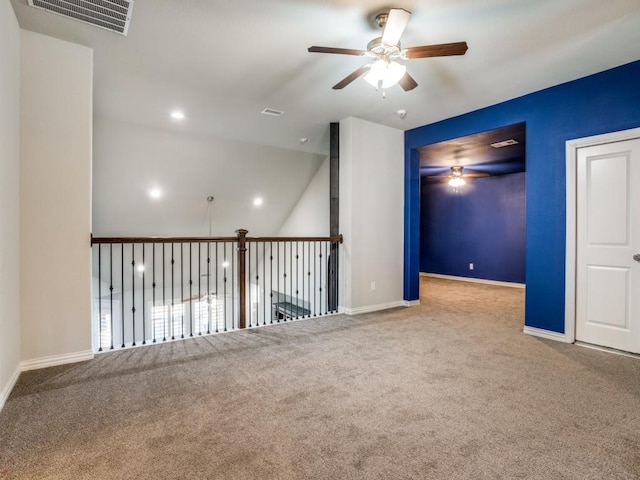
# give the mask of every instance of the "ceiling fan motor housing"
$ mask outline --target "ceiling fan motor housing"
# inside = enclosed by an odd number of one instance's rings
[[[401,57],[401,46],[399,41],[396,45],[388,45],[382,42],[382,37],[377,37],[368,43],[367,48],[367,53],[374,57],[379,58],[385,58],[390,60]]]

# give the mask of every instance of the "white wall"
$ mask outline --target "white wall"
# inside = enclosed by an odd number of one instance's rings
[[[299,200],[278,232],[276,236],[329,236],[330,201],[330,174],[329,169],[331,160],[327,157],[309,183]]]
[[[358,313],[403,305],[403,237],[404,201],[403,192],[404,162],[404,133],[399,130],[351,117],[340,122],[340,231],[345,236],[341,256],[341,285],[340,306],[346,313]],[[371,287],[371,282],[375,282],[375,291]]]
[[[192,135],[180,131],[180,124],[170,124],[165,129],[145,127],[96,117],[94,127],[93,211],[93,236],[207,236],[210,212],[213,236],[231,236],[238,228],[246,228],[251,236],[270,236],[275,234],[298,201],[324,159],[321,155],[250,144],[233,140]],[[151,199],[148,194],[150,187],[159,187],[164,193],[160,199]],[[262,197],[265,203],[259,208],[254,207],[253,201],[256,196]],[[209,213],[206,198],[210,195],[216,197]],[[185,118],[184,122],[197,122],[199,119]]]
[[[22,329],[21,356],[27,367],[46,366],[48,361],[77,360],[91,352],[90,247],[92,120],[92,49],[22,30],[21,37],[20,205],[21,275],[20,290]]]
[[[17,377],[20,355],[19,250],[19,183],[20,67],[20,30],[10,3],[4,0],[0,5],[0,407],[1,409]]]

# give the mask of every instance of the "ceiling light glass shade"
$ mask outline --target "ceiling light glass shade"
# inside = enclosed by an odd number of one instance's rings
[[[393,61],[389,62],[382,60],[376,60],[369,70],[369,72],[364,76],[364,80],[374,87],[379,88],[380,81],[382,84],[382,88],[388,88],[398,83],[405,74],[406,72],[406,66]]]
[[[463,186],[466,183],[464,179],[460,177],[454,177],[450,179],[448,183],[451,187],[459,187]]]

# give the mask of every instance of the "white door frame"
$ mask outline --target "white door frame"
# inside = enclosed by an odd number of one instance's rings
[[[566,256],[565,279],[565,342],[570,343],[575,343],[576,308],[577,233],[577,152],[579,148],[640,138],[640,127],[627,130],[566,141]]]

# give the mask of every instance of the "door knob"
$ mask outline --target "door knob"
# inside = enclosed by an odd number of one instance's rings
[[[635,262],[640,262],[640,254],[634,254],[633,256],[633,260],[637,261]]]

